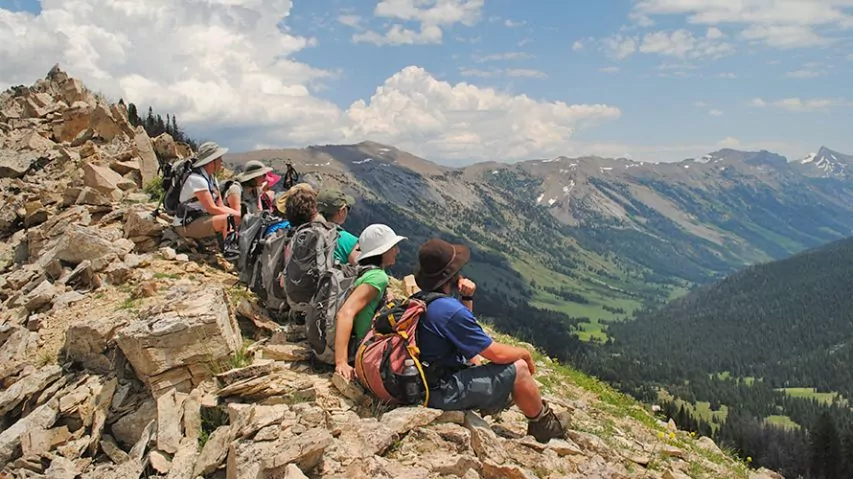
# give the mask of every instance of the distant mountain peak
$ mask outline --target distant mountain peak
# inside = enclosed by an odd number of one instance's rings
[[[801,165],[813,174],[817,173],[824,176],[832,176],[845,174],[848,166],[853,166],[853,156],[843,154],[825,147],[821,147],[817,153],[811,153],[799,161],[800,166]]]

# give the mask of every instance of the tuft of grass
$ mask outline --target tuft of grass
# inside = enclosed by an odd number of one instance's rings
[[[160,201],[164,197],[165,193],[163,184],[163,180],[161,176],[157,176],[149,182],[144,186],[143,191],[154,201]]]
[[[139,299],[135,299],[132,297],[127,297],[118,307],[119,310],[128,310],[132,311],[137,309],[141,302]]]
[[[201,432],[199,436],[199,449],[203,448],[213,431],[215,431],[218,427],[229,424],[229,418],[227,412],[223,409],[225,408],[216,407],[212,408],[201,408]]]
[[[180,275],[176,274],[168,273],[158,272],[154,274],[154,278],[157,279],[169,279],[176,280],[180,279]]]
[[[248,347],[252,342],[246,339],[241,347],[233,354],[229,357],[228,364],[232,369],[236,369],[245,367],[251,365],[252,361],[252,355],[248,351]]]

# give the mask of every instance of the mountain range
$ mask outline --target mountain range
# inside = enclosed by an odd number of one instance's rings
[[[326,184],[340,186],[359,198],[347,226],[356,232],[371,222],[385,222],[413,240],[409,247],[404,247],[399,262],[401,272],[408,272],[415,263],[416,243],[437,234],[472,244],[475,254],[467,272],[486,290],[510,304],[524,302],[536,307],[555,310],[580,319],[575,327],[581,339],[607,339],[601,323],[622,319],[642,305],[663,303],[695,284],[709,283],[748,264],[778,259],[851,235],[853,227],[853,181],[845,172],[853,157],[824,148],[802,160],[789,162],[782,156],[766,151],[750,152],[727,149],[675,163],[652,163],[595,157],[537,159],[513,164],[487,161],[462,168],[445,167],[387,145],[365,142],[353,145],[312,146],[302,149],[264,150],[226,156],[226,162],[237,171],[246,160],[262,160],[279,169],[290,159],[299,172],[319,175]]]

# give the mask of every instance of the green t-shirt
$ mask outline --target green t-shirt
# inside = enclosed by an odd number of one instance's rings
[[[338,226],[339,237],[338,238],[336,247],[334,251],[334,257],[340,264],[347,264],[349,256],[356,246],[359,238],[357,237]]]
[[[355,316],[353,330],[356,336],[356,341],[360,342],[370,329],[375,311],[380,303],[384,298],[385,293],[389,280],[387,273],[382,269],[370,269],[361,275],[354,284],[353,290],[363,284],[367,284],[377,289],[378,293],[375,299],[369,303]]]

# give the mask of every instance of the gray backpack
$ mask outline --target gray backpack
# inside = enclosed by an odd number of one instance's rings
[[[255,265],[251,268],[253,272],[249,284],[250,289],[258,295],[264,303],[265,308],[282,320],[288,308],[287,300],[284,290],[279,282],[280,275],[284,267],[284,260],[285,250],[291,237],[291,230],[283,229],[275,232],[260,241],[259,246],[261,250]]]
[[[292,310],[306,313],[311,307],[312,302],[318,290],[320,280],[336,267],[334,254],[339,234],[336,226],[323,221],[313,221],[297,227],[287,247],[283,277],[284,289],[286,293],[287,301]]]
[[[322,362],[335,365],[335,356],[336,315],[354,288],[354,284],[361,275],[372,269],[377,269],[377,266],[360,267],[357,271],[354,266],[344,265],[339,268],[333,268],[327,271],[320,279],[316,293],[306,314],[305,322],[308,341],[315,357]],[[348,352],[348,360],[352,360],[358,345],[354,342],[355,335],[354,330],[350,337]],[[382,306],[385,301],[379,300],[378,307]]]

